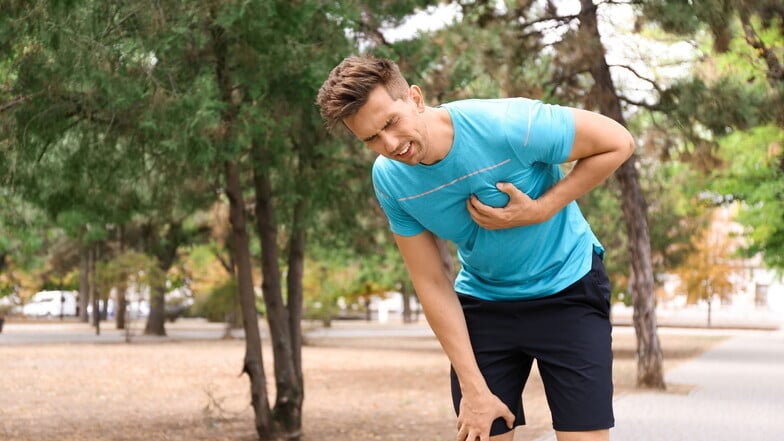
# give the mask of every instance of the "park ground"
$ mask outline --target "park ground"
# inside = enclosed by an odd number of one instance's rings
[[[245,340],[208,338],[133,338],[129,344],[117,339],[101,342],[4,344],[3,338],[15,330],[12,322],[0,337],[0,441],[255,441],[248,378],[240,374]],[[302,351],[306,389],[302,441],[330,440],[353,441],[384,440],[446,441],[454,439],[454,415],[449,395],[448,362],[433,336],[416,332],[396,336],[391,333],[364,334],[348,328],[348,334],[312,333]],[[669,330],[660,334],[667,371],[725,339],[726,333]],[[617,394],[636,393],[635,337],[632,328],[621,326],[614,329],[614,380]],[[535,368],[524,396],[528,425],[516,433],[515,441],[532,440],[550,430],[550,420],[540,379]],[[264,355],[270,397],[274,397],[272,355],[265,340]],[[686,393],[691,387],[686,384],[670,384],[667,393]],[[335,323],[337,328],[363,325]]]

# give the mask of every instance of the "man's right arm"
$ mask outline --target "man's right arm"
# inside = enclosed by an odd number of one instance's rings
[[[489,428],[495,418],[504,417],[511,427],[515,416],[488,388],[475,359],[461,305],[454,291],[450,277],[445,273],[435,238],[430,232],[426,231],[414,236],[394,236],[408,270],[427,320],[451,363],[458,377],[463,396],[458,417],[458,440],[466,439],[473,440],[478,436],[483,440],[489,436]]]

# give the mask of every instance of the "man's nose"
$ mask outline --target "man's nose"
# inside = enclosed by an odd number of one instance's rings
[[[395,152],[398,146],[398,141],[397,137],[391,134],[386,131],[379,132],[379,137],[385,149],[389,154]]]

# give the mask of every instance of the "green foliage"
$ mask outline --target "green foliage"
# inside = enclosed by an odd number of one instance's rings
[[[703,26],[707,25],[709,29],[717,31],[730,25],[733,2],[726,0],[651,0],[642,2],[642,11],[648,20],[658,23],[665,31],[676,34],[694,34]]]
[[[166,276],[161,270],[155,259],[145,254],[131,251],[120,254],[109,261],[97,263],[96,268],[95,280],[96,290],[103,299],[108,298],[109,294],[114,287],[123,293],[129,286],[141,291],[146,286],[151,292],[164,287],[166,283]]]
[[[193,306],[193,314],[200,317],[203,317],[213,322],[225,322],[228,320],[233,326],[237,327],[241,325],[242,321],[242,315],[239,311],[240,306],[236,279],[232,278],[222,284],[217,286],[205,296],[198,296]]]
[[[642,158],[644,166],[640,168],[642,185],[648,202],[649,231],[655,283],[661,283],[658,276],[668,272],[680,265],[692,249],[691,238],[697,226],[693,220],[708,208],[707,204],[695,203],[704,188],[697,173],[684,164],[677,162],[664,163]],[[613,296],[627,303],[632,299],[628,296],[629,284],[629,254],[627,246],[626,227],[621,215],[620,190],[612,180],[580,198],[579,203],[594,232],[606,249],[605,265],[612,282]]]
[[[665,31],[680,34],[692,34],[696,32],[700,25],[700,19],[696,16],[692,2],[685,0],[651,0],[643,3],[643,12],[647,18],[657,21]]]
[[[738,221],[747,227],[746,238],[748,242],[744,250],[745,255],[750,256],[761,253],[766,264],[773,268],[784,269],[784,155],[781,147],[784,143],[784,130],[780,127],[770,125],[758,127],[746,132],[736,132],[721,141],[721,154],[728,167],[714,176],[714,190],[732,199],[742,201]]]
[[[680,79],[662,93],[657,107],[673,127],[674,158],[688,162],[703,172],[707,183],[703,188],[720,196],[718,201],[735,200],[742,202],[738,220],[746,227],[744,255],[751,256],[760,252],[767,265],[777,268],[784,267],[781,224],[783,219],[781,154],[777,153],[782,142],[781,123],[784,119],[784,84],[771,79],[772,70],[771,60],[755,43],[761,43],[770,51],[767,55],[781,62],[784,39],[781,11],[768,1],[734,3],[721,0],[706,0],[695,2],[657,0],[644,3],[641,10],[646,17],[668,31],[692,37],[698,29],[706,29],[712,32],[713,51],[705,47],[706,54],[695,65],[693,76]],[[690,213],[690,219],[699,219],[698,213]],[[692,14],[684,14],[684,9],[693,8]],[[740,24],[745,15],[746,24]],[[694,221],[695,232],[698,222]]]
[[[0,274],[6,269],[2,266],[8,263],[9,258],[16,266],[30,269],[40,261],[35,257],[44,246],[45,235],[41,233],[46,230],[47,226],[39,210],[16,195],[7,192],[0,189],[0,255],[4,257],[5,261],[0,263]]]
[[[775,117],[763,109],[770,109],[772,97],[758,87],[749,87],[747,79],[736,76],[723,76],[709,83],[699,78],[692,78],[677,82],[662,94],[659,108],[671,119],[688,131],[699,132],[701,126],[715,136],[719,136],[729,133],[734,127],[743,130]]]

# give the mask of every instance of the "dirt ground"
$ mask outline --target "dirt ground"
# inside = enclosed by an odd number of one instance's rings
[[[0,441],[256,441],[247,378],[239,374],[245,346],[243,340],[210,340],[143,343],[0,345]],[[311,339],[303,350],[306,391],[303,441],[330,440],[353,441],[384,440],[444,441],[454,439],[454,415],[449,394],[448,363],[434,338],[426,337]],[[534,370],[524,395],[528,425],[516,431],[515,441],[532,440],[550,429],[550,419],[538,373]],[[698,354],[722,339],[715,336],[668,333],[660,336],[665,356],[665,370]],[[632,332],[614,333],[615,366],[614,371],[616,394],[633,393],[635,380],[634,337]],[[264,356],[271,397],[275,397],[271,353],[265,342]],[[670,394],[689,391],[688,385],[669,385]]]

